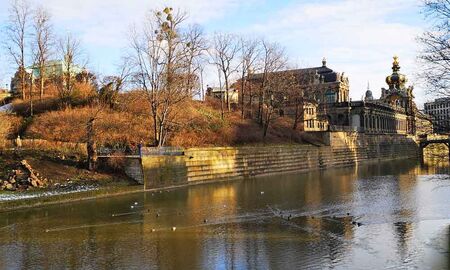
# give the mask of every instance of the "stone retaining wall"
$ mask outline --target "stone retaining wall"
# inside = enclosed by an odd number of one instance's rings
[[[135,180],[136,182],[140,184],[144,184],[144,176],[142,168],[141,159],[139,158],[128,158],[127,161],[126,165],[124,169],[124,173],[129,177]]]
[[[143,174],[141,158],[138,156],[134,156],[116,155],[114,156],[98,156],[98,169],[105,171],[126,173],[125,174],[129,177],[134,180],[139,184],[144,184],[144,174]]]
[[[352,132],[332,132],[326,135],[326,146],[300,145],[283,145],[248,147],[231,147],[193,148],[187,149],[181,154],[177,156],[171,155],[143,155],[142,160],[145,188],[147,189],[199,183],[203,182],[241,178],[248,178],[260,175],[275,174],[290,172],[296,172],[354,165],[366,161],[382,159],[413,158],[418,158],[418,147],[413,138],[399,135],[368,135]]]

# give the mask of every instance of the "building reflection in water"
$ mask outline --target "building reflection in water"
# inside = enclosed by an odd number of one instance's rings
[[[384,250],[395,261],[404,262],[417,247],[418,222],[423,207],[431,201],[424,201],[424,187],[416,175],[446,170],[420,167],[414,162],[386,162],[354,167],[301,174],[264,177],[249,180],[191,187],[168,192],[139,194],[102,200],[23,211],[0,215],[0,227],[14,225],[0,232],[0,268],[53,268],[57,265],[65,265],[69,268],[145,268],[186,269],[203,268],[230,269],[283,269],[343,267],[347,261],[357,264],[358,260],[351,261],[353,254],[361,254],[361,244]],[[46,228],[71,228],[75,228],[45,233]],[[111,226],[82,226],[118,223]],[[278,209],[283,211],[284,220],[277,213]],[[111,217],[116,213],[123,213],[123,216]],[[355,225],[355,221],[362,222],[362,227]],[[137,201],[138,207],[130,208]],[[174,233],[171,227],[178,227]]]
[[[437,158],[425,158],[423,162],[420,167],[417,168],[420,170],[420,174],[450,174],[449,165],[448,157],[447,159]]]

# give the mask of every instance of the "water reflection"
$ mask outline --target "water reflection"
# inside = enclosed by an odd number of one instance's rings
[[[370,163],[369,165],[301,174],[266,177],[250,180],[191,187],[167,192],[146,193],[0,214],[0,269],[34,269],[38,268],[101,269],[290,269],[356,268],[360,269],[417,267],[421,269],[445,269],[449,267],[448,245],[450,216],[448,209],[450,202],[450,185],[447,167],[420,166],[414,161]]]

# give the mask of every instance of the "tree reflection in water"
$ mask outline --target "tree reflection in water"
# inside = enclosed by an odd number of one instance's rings
[[[450,188],[448,177],[448,167],[427,165],[420,167],[415,161],[395,161],[391,162],[376,162],[361,166],[306,173],[267,177],[183,188],[166,192],[151,192],[104,199],[25,210],[0,214],[0,269],[35,268],[67,268],[190,269],[257,269],[348,268],[369,269],[390,267],[395,268],[410,267],[444,269],[449,266],[448,251]]]

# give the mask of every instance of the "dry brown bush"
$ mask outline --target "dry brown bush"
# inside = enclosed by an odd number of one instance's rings
[[[75,85],[74,89],[75,89],[73,94],[72,95],[72,99],[77,100],[89,100],[95,96],[96,94],[96,90],[94,86],[90,83],[80,82],[76,82]]]
[[[216,101],[211,100],[205,103],[199,102],[191,102],[180,109],[184,119],[180,119],[186,123],[170,137],[169,144],[175,146],[191,147],[192,146],[218,146],[243,145],[264,143],[297,143],[301,142],[301,138],[300,133],[291,129],[293,119],[285,117],[276,118],[271,125],[264,141],[263,140],[263,128],[251,119],[242,119],[239,111],[226,113],[224,119],[221,119],[220,104]]]
[[[46,87],[45,94],[44,98],[40,99],[38,93],[34,94],[33,103],[33,114],[41,114],[45,112],[51,111],[55,111],[63,107],[63,105],[59,96],[58,90],[57,86],[53,83],[49,83]],[[70,97],[69,103],[70,107],[80,107],[88,105],[93,100],[96,95],[96,91],[94,86],[92,84],[83,82],[76,82],[75,84],[74,91]],[[13,109],[16,114],[26,117],[30,115],[30,100],[25,100],[17,99],[13,101]]]
[[[105,169],[109,169],[115,171],[119,171],[123,170],[124,167],[125,169],[126,159],[124,153],[120,152],[114,152],[110,155],[113,157],[107,159],[106,166],[108,167]]]
[[[33,110],[34,114],[39,114],[43,113],[47,111],[57,110],[59,107],[59,102],[57,98],[48,97],[41,100],[37,98],[33,100]],[[12,104],[13,106],[13,111],[17,114],[26,117],[30,115],[30,104],[29,100],[23,101],[24,100],[15,99]]]
[[[80,157],[87,155],[86,148],[86,143],[75,143],[56,141],[50,141],[39,139],[22,139],[22,145],[25,149],[29,149],[43,151],[55,151],[60,154],[69,156],[70,155],[76,155]]]
[[[77,108],[48,112],[37,116],[32,123],[27,131],[27,137],[57,141],[74,142],[86,142],[86,126],[90,117],[98,112],[99,108],[95,107],[86,107],[84,108]],[[119,144],[137,144],[142,141],[150,141],[148,127],[150,126],[148,118],[139,117],[127,112],[118,112],[110,110],[102,110],[97,116],[98,118],[95,123],[96,135],[97,142],[101,145],[106,145],[111,146]]]
[[[15,138],[19,128],[21,120],[21,118],[16,116],[11,115],[2,113],[0,113],[0,148],[7,146],[10,141]]]
[[[240,145],[249,144],[258,144],[263,142],[262,129],[254,120],[246,119],[241,119],[239,112],[227,113],[222,121],[220,111],[216,109],[213,104],[190,101],[177,109],[177,122],[173,124],[172,132],[169,136],[167,145],[187,147]],[[127,146],[136,147],[139,143],[148,144],[152,142],[152,130],[153,126],[146,107],[143,100],[132,98],[125,111],[104,110],[99,113],[98,119],[95,123],[97,144],[112,147],[119,146]],[[86,126],[88,119],[99,109],[95,107],[85,107],[68,109],[43,113],[34,119],[26,133],[27,137],[44,139],[52,141],[81,142],[86,142]],[[264,141],[266,143],[301,143],[301,137],[299,133],[291,129],[292,123],[288,118],[277,118],[272,124]]]
[[[166,145],[188,147],[242,145],[263,143],[263,130],[253,119],[242,119],[238,111],[227,113],[222,120],[219,102],[213,100],[202,102],[189,100],[183,103],[175,109],[175,122],[171,122],[171,131]],[[134,149],[140,142],[147,146],[153,142],[153,126],[150,115],[149,105],[143,93],[138,91],[130,91],[119,95],[120,102],[115,109],[101,109],[95,124],[97,142],[98,146],[121,147],[127,146]],[[89,107],[68,108],[58,111],[48,111],[35,117],[26,132],[27,137],[43,139],[51,141],[86,142],[86,125],[90,117],[99,111],[99,107]],[[266,143],[301,143],[300,133],[291,129],[292,120],[286,117],[279,117],[274,120],[264,141]]]
[[[121,111],[125,111],[135,115],[150,117],[150,105],[148,101],[145,97],[145,92],[136,90],[135,91],[131,91],[120,94],[118,98],[119,102],[117,110]]]

